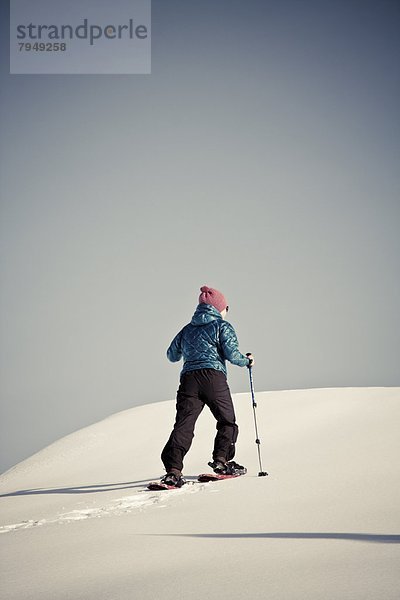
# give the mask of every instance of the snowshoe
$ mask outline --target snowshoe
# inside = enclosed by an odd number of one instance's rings
[[[163,490],[180,489],[183,485],[187,483],[185,479],[180,475],[171,472],[163,476],[159,482],[150,482],[147,487],[148,489],[154,491]]]
[[[204,473],[199,475],[197,480],[200,482],[204,483],[224,480],[229,479],[236,478],[240,476],[240,474],[226,474],[208,473]]]
[[[220,475],[224,475],[235,476],[247,474],[247,470],[244,466],[240,465],[234,461],[224,462],[217,460],[207,463],[213,470],[215,474]]]

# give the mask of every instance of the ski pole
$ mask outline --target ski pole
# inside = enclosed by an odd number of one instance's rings
[[[256,410],[257,404],[255,400],[254,387],[253,383],[252,368],[252,360],[248,366],[250,382],[250,386],[251,392],[254,421],[256,437],[255,441],[257,445],[258,455],[260,470],[258,474],[259,477],[263,476],[267,476],[268,474],[267,472],[262,470],[261,456],[260,447],[261,442],[259,438],[258,431],[256,415]],[[250,356],[252,354],[247,352],[246,356]]]

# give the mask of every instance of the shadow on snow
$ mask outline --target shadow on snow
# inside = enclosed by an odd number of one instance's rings
[[[158,534],[158,535],[175,537],[187,537],[209,539],[321,539],[338,540],[355,541],[375,543],[400,543],[400,535],[394,534],[378,534],[356,533],[339,533],[289,532],[272,532],[270,533],[224,533],[172,534]],[[157,535],[155,534],[146,534],[149,535]]]
[[[54,494],[82,494],[104,492],[116,490],[120,490],[134,488],[140,488],[147,485],[152,480],[150,479],[136,481],[115,483],[80,486],[73,486],[61,488],[35,488],[6,493],[7,494],[0,494],[0,497],[24,496],[29,495]]]

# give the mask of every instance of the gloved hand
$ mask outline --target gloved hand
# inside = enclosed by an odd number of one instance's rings
[[[250,365],[249,363],[248,368],[251,367],[253,367],[255,363],[253,355],[250,353],[246,353],[246,355],[250,360]]]

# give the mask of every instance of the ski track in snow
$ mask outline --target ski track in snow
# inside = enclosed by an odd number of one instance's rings
[[[5,525],[0,527],[0,533],[7,533],[13,531],[24,529],[28,529],[53,523],[65,523],[93,518],[120,515],[137,510],[141,511],[150,507],[162,508],[166,508],[169,500],[173,497],[195,493],[205,490],[211,483],[199,483],[189,482],[180,489],[173,490],[153,491],[141,491],[133,495],[127,496],[113,500],[103,506],[92,508],[88,507],[80,509],[75,509],[66,513],[61,513],[54,518],[35,520],[25,520],[15,524]]]

